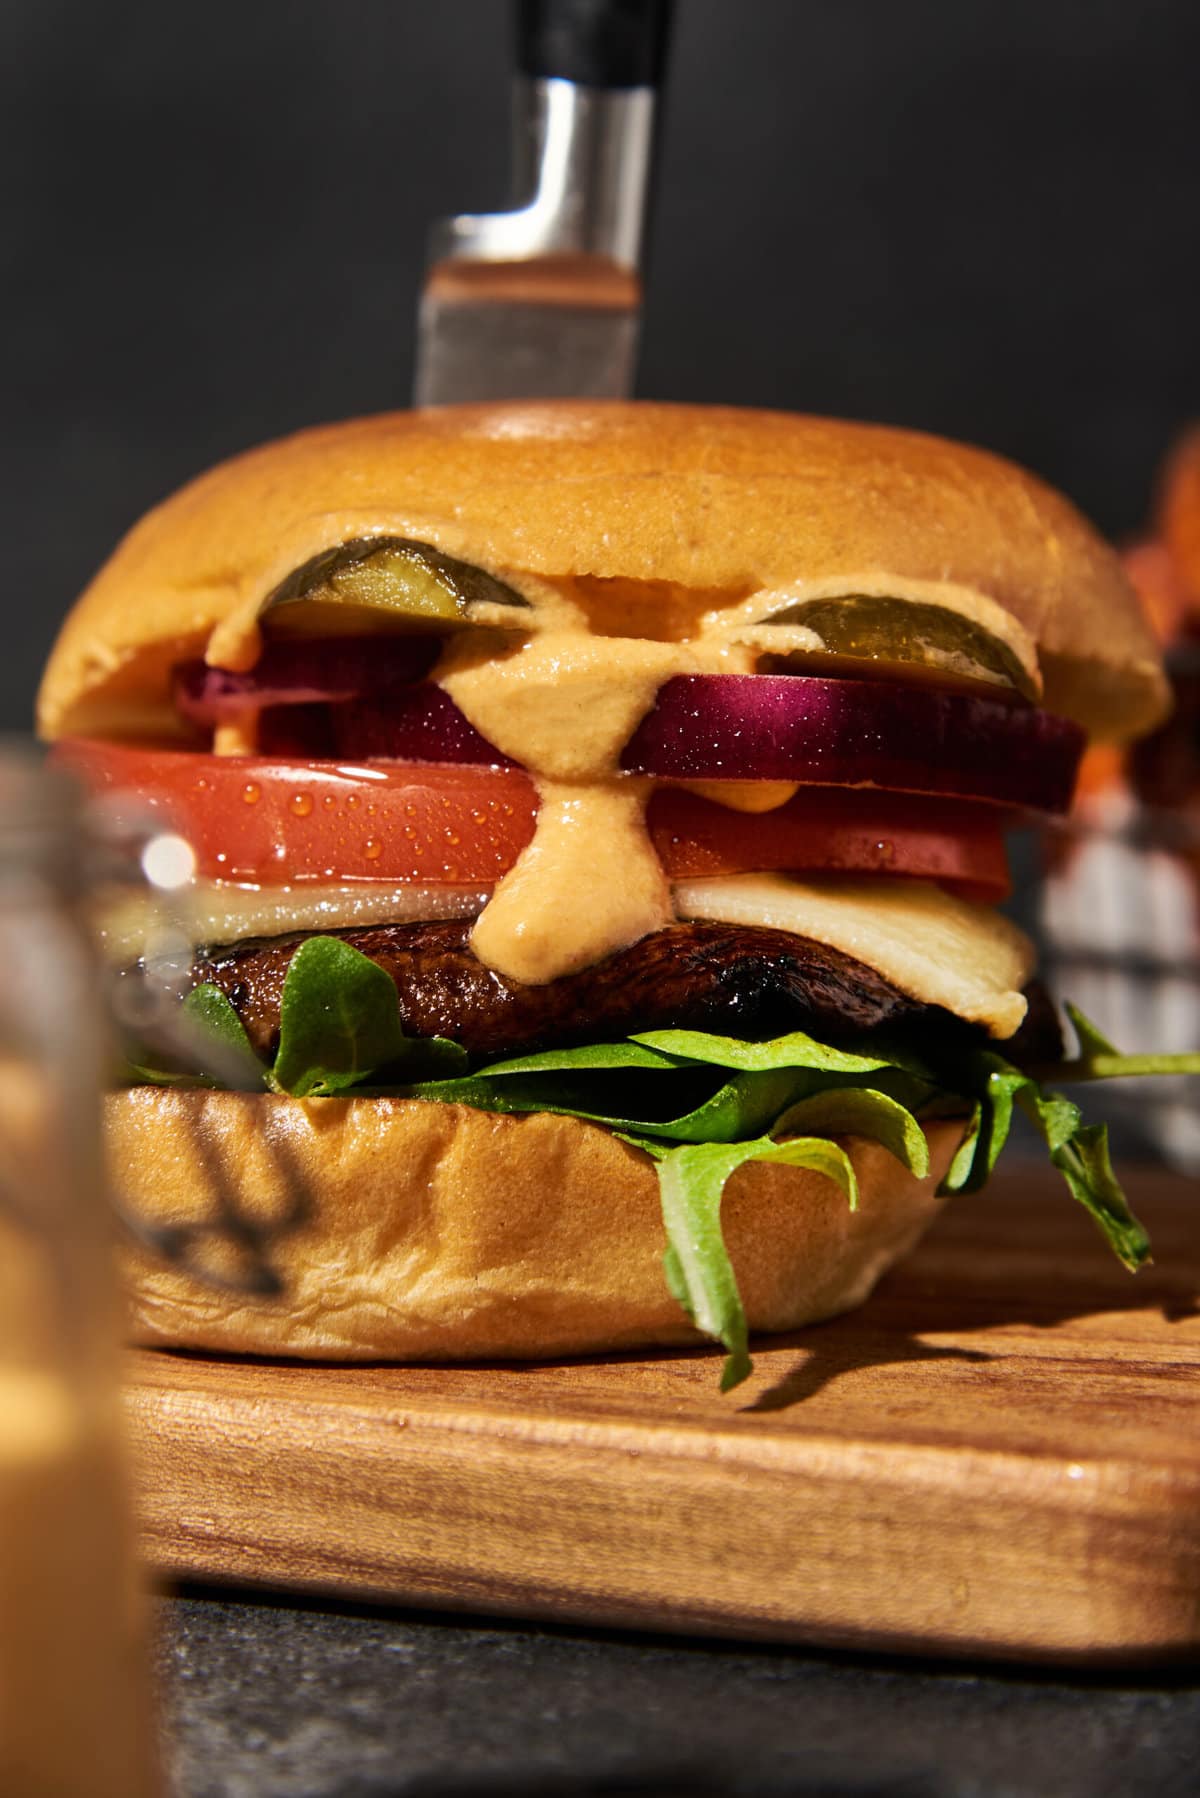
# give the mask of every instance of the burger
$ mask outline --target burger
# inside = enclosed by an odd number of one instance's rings
[[[172,998],[183,1034],[133,1044],[106,1116],[113,1183],[169,1256],[130,1250],[132,1320],[141,1339],[196,1348],[345,1359],[533,1357],[719,1339],[729,1386],[747,1374],[749,1332],[786,1330],[856,1305],[953,1195],[987,1180],[1017,1107],[1029,1115],[1073,1194],[1132,1268],[1147,1246],[1113,1176],[1104,1139],[1045,1079],[1136,1071],[1082,1018],[1070,1060],[1025,938],[995,907],[1010,891],[1003,834],[1017,820],[1065,811],[1085,740],[1133,737],[1163,715],[1167,692],[1154,644],[1118,561],[1063,498],[995,456],[912,432],[760,411],[564,401],[421,410],[310,430],[228,461],[167,500],[132,530],[66,619],[39,693],[39,729],[93,792],[128,794],[188,845],[193,951]],[[228,1234],[270,1249],[273,1282],[213,1280],[196,1262]],[[128,982],[148,978],[136,936],[110,921],[105,948]]]

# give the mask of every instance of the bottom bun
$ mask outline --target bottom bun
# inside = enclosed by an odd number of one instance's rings
[[[139,1087],[109,1097],[107,1129],[112,1179],[124,1209],[148,1233],[160,1232],[174,1259],[137,1247],[127,1257],[133,1328],[140,1341],[203,1349],[333,1359],[527,1358],[702,1340],[666,1291],[662,1260],[665,1243],[655,1172],[650,1159],[600,1127],[556,1115],[501,1116],[460,1106],[391,1098],[296,1100],[275,1096]],[[932,1175],[918,1181],[874,1141],[846,1140],[860,1186],[860,1207],[852,1214],[839,1187],[814,1172],[774,1164],[746,1163],[730,1179],[721,1208],[724,1231],[752,1330],[784,1331],[860,1304],[882,1273],[911,1247],[939,1209],[936,1187],[961,1133],[962,1124],[940,1120],[929,1126]],[[279,1297],[244,1289],[263,1264],[252,1250],[258,1241],[282,1288]]]

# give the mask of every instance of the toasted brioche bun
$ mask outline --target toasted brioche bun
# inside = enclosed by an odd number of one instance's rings
[[[665,1237],[651,1159],[597,1126],[555,1115],[503,1116],[459,1106],[390,1098],[299,1101],[272,1096],[134,1087],[108,1098],[107,1138],[112,1180],[124,1206],[153,1229],[220,1223],[223,1205],[262,1225],[284,1225],[267,1251],[285,1296],[261,1298],[213,1285],[142,1249],[130,1250],[127,1270],[133,1330],[142,1341],[213,1350],[332,1359],[465,1359],[493,1356],[529,1358],[699,1340],[665,1286],[662,1262]],[[748,1164],[727,1185],[721,1219],[751,1328],[781,1332],[860,1304],[883,1272],[908,1251],[941,1206],[934,1193],[963,1128],[943,1119],[928,1130],[934,1169],[926,1180],[913,1179],[878,1143],[846,1141],[860,1184],[860,1206],[852,1214],[840,1189],[819,1174],[779,1165]],[[205,1267],[234,1276],[239,1266],[219,1232],[196,1243]]]
[[[495,573],[644,583],[646,605],[681,587],[723,601],[770,588],[822,595],[862,592],[946,601],[992,627],[1026,663],[1040,664],[1046,706],[1081,722],[1093,735],[1121,738],[1150,728],[1166,709],[1166,689],[1153,641],[1117,559],[1066,501],[1024,471],[981,451],[908,431],[775,413],[723,408],[579,401],[460,407],[387,415],[314,429],[242,455],[196,480],[149,514],[127,537],[70,614],[46,671],[37,708],[41,734],[145,734],[169,727],[168,678],[172,662],[203,652],[215,627],[234,614],[253,610],[284,576],[315,554],[357,536],[392,533],[427,541]]]

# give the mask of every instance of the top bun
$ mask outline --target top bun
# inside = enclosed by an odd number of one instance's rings
[[[1168,704],[1156,647],[1117,559],[1068,502],[1022,470],[985,452],[910,431],[763,411],[650,403],[539,400],[397,413],[312,429],[236,457],[196,480],[148,514],[127,536],[71,612],[52,654],[38,699],[41,734],[141,734],[169,727],[168,682],[172,662],[202,653],[214,628],[232,613],[254,608],[292,568],[342,541],[377,533],[417,538],[498,573],[665,583],[738,599],[765,587],[937,597],[1000,625],[1013,647],[1040,666],[1046,705],[1102,737],[1130,737],[1153,726]]]

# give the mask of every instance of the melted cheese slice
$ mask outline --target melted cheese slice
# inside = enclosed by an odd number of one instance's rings
[[[990,909],[957,899],[932,884],[912,881],[806,882],[782,874],[748,874],[676,884],[672,893],[674,915],[792,932],[838,949],[864,963],[914,999],[941,1006],[1003,1039],[1018,1029],[1027,1009],[1021,990],[1034,968],[1033,946],[1013,924]],[[251,937],[336,930],[381,923],[409,923],[478,918],[489,898],[488,889],[370,882],[249,888],[223,882],[197,881],[178,899],[180,923],[197,944],[227,944]],[[106,955],[115,963],[128,965],[143,955],[149,935],[164,922],[147,904],[126,904],[102,918],[100,932]]]
[[[488,900],[490,889],[375,882],[252,887],[217,881],[196,881],[174,899],[175,922],[198,945],[230,944],[251,937],[274,937],[296,932],[322,932],[387,923],[433,922],[477,917]],[[166,920],[153,901],[139,896],[102,909],[97,924],[103,955],[116,965],[129,965],[143,956],[148,943]]]
[[[1010,1037],[1023,1021],[1027,1006],[1021,990],[1033,971],[1034,953],[1031,943],[1015,925],[989,908],[959,900],[931,883],[911,881],[807,882],[779,874],[749,874],[678,884],[674,891],[677,916],[791,931],[843,952],[873,969],[910,997],[948,1010],[1002,1038]]]

